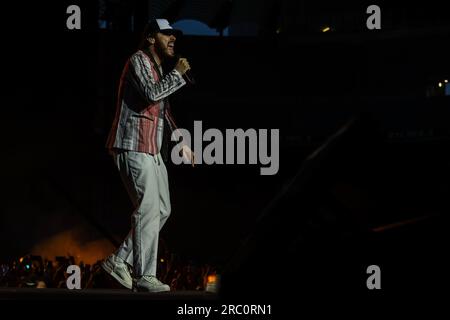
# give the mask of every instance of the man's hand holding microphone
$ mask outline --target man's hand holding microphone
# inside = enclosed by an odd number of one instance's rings
[[[184,75],[189,69],[190,71],[190,67],[189,63],[186,58],[182,58],[180,57],[177,62],[175,66],[175,69],[182,75]]]
[[[177,61],[175,67],[175,68],[181,75],[185,77],[185,78],[191,85],[195,84],[195,80],[194,79],[190,73],[191,68],[187,59],[179,56],[178,54],[176,57]]]

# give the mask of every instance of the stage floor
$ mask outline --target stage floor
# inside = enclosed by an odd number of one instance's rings
[[[23,299],[30,300],[41,299],[48,300],[60,299],[64,300],[81,299],[91,300],[94,299],[101,299],[109,300],[113,299],[128,300],[142,300],[187,301],[214,301],[218,299],[217,294],[203,291],[176,291],[155,293],[135,292],[125,289],[85,289],[77,290],[61,289],[47,288],[43,289],[29,288],[0,288],[0,299],[7,300],[19,300]]]

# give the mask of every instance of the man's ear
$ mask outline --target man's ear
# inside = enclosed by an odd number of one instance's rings
[[[153,37],[151,36],[150,35],[147,39],[150,44],[150,45],[154,45],[156,41],[157,40]]]

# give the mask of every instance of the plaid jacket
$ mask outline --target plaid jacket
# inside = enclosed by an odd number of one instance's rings
[[[107,149],[112,149],[116,148],[153,154],[157,154],[159,151],[157,141],[157,127],[160,116],[160,108],[164,107],[164,117],[172,132],[176,126],[170,110],[170,106],[166,98],[171,94],[183,86],[186,82],[178,71],[173,70],[160,79],[153,63],[149,57],[142,51],[138,51],[130,57],[125,66],[120,79],[116,112],[112,127],[106,145]]]

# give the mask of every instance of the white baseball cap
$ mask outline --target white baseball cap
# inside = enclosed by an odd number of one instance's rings
[[[177,37],[182,36],[182,33],[183,34],[181,30],[175,29],[170,25],[167,19],[151,19],[147,24],[144,32],[145,36],[149,36],[151,33],[156,32],[160,32],[167,35],[174,35]]]

